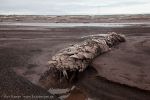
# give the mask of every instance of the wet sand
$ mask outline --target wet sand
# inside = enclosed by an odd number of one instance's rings
[[[149,54],[150,48],[150,28],[148,25],[141,24],[137,25],[133,25],[125,27],[91,27],[86,26],[70,27],[56,27],[39,26],[7,25],[0,25],[0,72],[0,88],[0,95],[52,95],[38,85],[38,80],[40,76],[47,68],[47,62],[57,51],[70,45],[84,40],[82,37],[84,36],[102,33],[112,32],[116,32],[125,34],[127,38],[127,42],[116,46],[109,52],[102,55],[96,58],[91,65],[85,72],[80,75],[78,80],[76,84],[76,89],[72,91],[70,95],[67,100],[74,100],[75,97],[81,100],[89,98],[96,100],[102,99],[103,100],[149,100],[150,96],[150,76],[149,72],[150,68],[150,64],[149,60],[150,58]],[[129,22],[130,18],[125,22]],[[138,21],[141,23],[142,21]],[[142,22],[144,23],[147,21]]]

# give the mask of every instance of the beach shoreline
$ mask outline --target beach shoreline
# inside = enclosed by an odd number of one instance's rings
[[[81,37],[99,34],[105,34],[108,32],[112,32],[121,33],[125,35],[127,39],[127,42],[119,44],[119,45],[114,47],[111,51],[103,55],[99,56],[93,61],[91,65],[94,69],[88,69],[88,71],[85,71],[82,76],[77,83],[77,86],[82,88],[78,91],[83,92],[85,98],[96,98],[94,99],[102,98],[105,100],[115,100],[128,99],[133,96],[133,100],[140,100],[144,98],[144,100],[148,100],[150,96],[150,73],[149,75],[150,66],[149,68],[150,62],[147,60],[150,59],[149,55],[150,45],[150,26],[143,23],[150,23],[150,15],[141,15],[115,16],[93,16],[95,17],[87,16],[16,16],[18,15],[5,16],[1,15],[0,19],[0,70],[1,68],[0,77],[1,75],[0,83],[1,89],[0,95],[27,95],[31,94],[40,95],[52,95],[37,85],[40,76],[48,67],[47,61],[58,51],[63,48],[67,47],[72,44],[79,43],[85,39]],[[84,23],[107,23],[113,25],[113,23],[142,23],[144,24],[133,25],[125,27],[105,27],[99,26],[97,27],[85,26],[84,27]],[[45,26],[39,25],[42,23],[82,23],[83,26],[73,27],[55,27]],[[23,25],[2,25],[1,23],[34,23],[39,26]],[[110,83],[98,77],[102,77],[110,81],[116,83]],[[96,87],[98,87],[99,92],[96,93]],[[78,93],[73,92],[72,97]],[[125,84],[122,86],[118,85],[120,84]],[[107,85],[105,88],[105,83]]]

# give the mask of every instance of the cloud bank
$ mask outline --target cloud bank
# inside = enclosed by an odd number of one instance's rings
[[[150,1],[148,0],[0,0],[0,14],[8,14],[31,15],[101,15],[118,14],[149,14],[150,12]]]

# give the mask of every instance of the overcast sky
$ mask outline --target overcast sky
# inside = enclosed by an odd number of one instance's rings
[[[25,14],[32,15],[99,15],[118,14],[149,14],[150,12],[150,0],[0,0],[0,14],[20,14],[27,15]]]

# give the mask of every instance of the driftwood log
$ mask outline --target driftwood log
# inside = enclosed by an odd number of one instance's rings
[[[114,32],[110,32],[112,33],[104,34],[100,34],[95,36],[91,36],[87,39],[81,43],[75,44],[67,48],[61,50],[56,54],[54,55],[50,61],[48,61],[49,66],[49,70],[48,70],[41,76],[40,81],[41,83],[45,82],[47,82],[42,80],[47,80],[47,78],[51,78],[48,80],[56,79],[54,80],[58,81],[58,79],[64,78],[70,81],[75,77],[76,73],[84,71],[90,64],[91,61],[97,56],[103,53],[108,52],[111,48],[113,46],[121,42],[125,42],[125,36],[121,34],[118,34]]]

